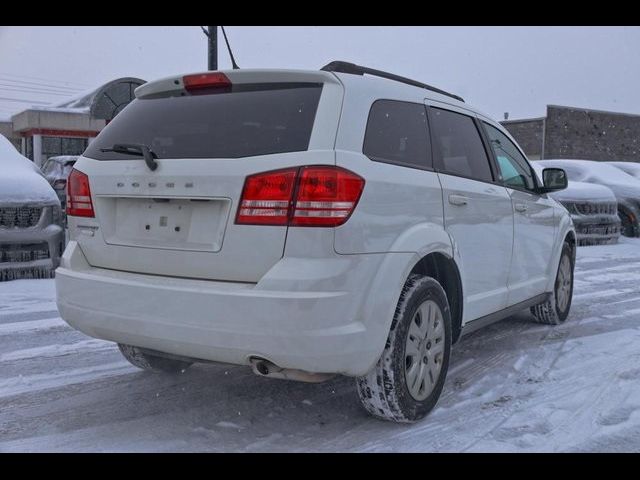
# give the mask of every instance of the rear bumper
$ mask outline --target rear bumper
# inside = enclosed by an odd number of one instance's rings
[[[183,279],[137,274],[90,267],[76,242],[70,242],[56,273],[57,304],[62,318],[72,326],[91,336],[182,356],[227,363],[248,365],[252,356],[262,357],[284,368],[293,368],[307,371],[359,375],[365,374],[378,359],[389,329],[385,327],[387,312],[381,312],[377,318],[366,313],[369,288],[377,270],[386,255],[369,255],[364,258],[326,259],[324,273],[338,277],[346,270],[352,280],[349,284],[339,283],[340,291],[300,290],[301,280],[309,271],[303,259],[292,259],[301,263],[295,268],[289,265],[274,274],[278,290],[267,289],[263,283],[250,284]],[[299,272],[300,278],[290,278],[290,288],[283,289],[282,271]],[[354,274],[354,262],[360,265]]]

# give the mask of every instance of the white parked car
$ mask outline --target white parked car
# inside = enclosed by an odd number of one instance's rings
[[[374,416],[404,422],[421,419],[434,407],[445,382],[451,346],[461,335],[530,307],[542,323],[557,324],[566,320],[571,304],[576,239],[569,213],[546,193],[566,187],[566,177],[561,169],[546,169],[542,186],[520,149],[501,125],[467,105],[460,98],[421,83],[344,62],[333,62],[319,71],[267,70],[231,70],[165,78],[138,87],[135,99],[91,143],[69,176],[67,209],[71,239],[56,275],[58,309],[67,323],[92,336],[116,342],[132,364],[148,370],[179,371],[200,360],[252,366],[257,375],[319,382],[337,374],[355,377],[362,404]]]
[[[27,278],[51,278],[58,263],[63,247],[62,215],[59,200],[54,191],[35,164],[20,154],[9,140],[0,134],[0,281]]]

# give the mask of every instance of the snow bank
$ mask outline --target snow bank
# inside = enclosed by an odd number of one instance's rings
[[[0,204],[14,204],[37,203],[54,204],[59,203],[57,195],[34,163],[20,154],[10,142],[4,136],[0,135]]]

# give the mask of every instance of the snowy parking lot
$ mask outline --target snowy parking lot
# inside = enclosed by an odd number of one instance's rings
[[[455,345],[448,378],[437,408],[423,421],[412,425],[393,424],[370,418],[359,405],[352,378],[338,378],[322,384],[307,384],[268,379],[254,376],[249,368],[198,364],[176,377],[145,373],[127,364],[113,344],[84,336],[70,328],[56,314],[54,280],[21,280],[0,284],[0,452],[27,451],[629,451],[640,452],[640,240],[622,239],[619,245],[578,248],[573,309],[567,322],[559,327],[538,325],[525,312],[472,334]]]

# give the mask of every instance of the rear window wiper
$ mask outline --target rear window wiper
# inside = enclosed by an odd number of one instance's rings
[[[158,165],[155,159],[158,156],[153,152],[152,152],[148,146],[143,144],[115,144],[110,148],[101,148],[100,151],[105,152],[113,152],[140,156],[144,157],[145,162],[149,169],[153,171],[157,169]]]

